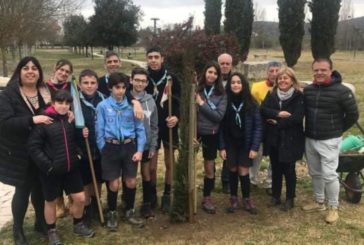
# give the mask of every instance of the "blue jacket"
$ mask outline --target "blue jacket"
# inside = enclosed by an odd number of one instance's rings
[[[100,103],[99,103],[96,109],[96,139],[97,145],[100,151],[102,150],[105,144],[105,139],[116,139],[121,141],[128,138],[136,139],[138,152],[143,152],[146,140],[145,131],[144,127],[143,122],[135,118],[133,113],[132,106],[128,102],[125,96],[123,102],[118,102],[111,96]]]

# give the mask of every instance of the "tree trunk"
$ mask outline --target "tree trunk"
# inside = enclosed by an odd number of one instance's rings
[[[7,61],[6,49],[5,47],[1,47],[2,62],[3,76],[6,77],[8,76],[8,72]]]
[[[94,55],[93,52],[94,54],[93,50],[93,46],[91,46],[91,57],[93,61],[94,57]]]
[[[22,58],[22,47],[21,43],[19,43],[18,48],[18,52],[19,60],[23,59]]]
[[[10,47],[10,51],[12,56],[12,61],[14,65],[16,62],[16,48],[14,44],[13,43]]]

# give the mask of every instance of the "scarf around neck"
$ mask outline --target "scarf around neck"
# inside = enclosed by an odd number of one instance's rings
[[[277,94],[280,101],[283,101],[287,100],[292,97],[293,94],[295,90],[294,87],[292,87],[287,91],[283,91],[278,88],[277,89]]]

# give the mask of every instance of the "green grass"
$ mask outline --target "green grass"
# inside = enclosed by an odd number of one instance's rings
[[[157,211],[156,220],[149,220],[147,226],[143,229],[137,229],[121,222],[117,233],[110,233],[104,228],[97,225],[92,226],[96,231],[96,237],[92,239],[84,239],[76,237],[72,233],[71,218],[62,219],[57,223],[61,236],[66,244],[220,244],[337,244],[364,244],[364,201],[358,204],[353,204],[346,202],[344,188],[340,194],[340,219],[335,225],[328,225],[324,222],[325,212],[319,213],[305,213],[299,208],[306,202],[312,200],[312,188],[306,165],[297,164],[297,197],[295,201],[296,207],[291,211],[286,213],[274,208],[266,208],[269,199],[261,185],[257,188],[252,188],[252,197],[259,211],[258,215],[253,216],[245,212],[240,208],[235,214],[228,214],[224,211],[228,204],[228,196],[221,193],[220,178],[221,160],[217,160],[216,185],[216,190],[213,194],[213,199],[217,207],[217,215],[207,215],[200,209],[201,189],[203,178],[203,165],[200,151],[197,157],[197,163],[198,207],[195,223],[171,224],[166,216]],[[354,83],[356,90],[356,96],[361,116],[364,112],[364,86],[362,80],[363,76],[364,52],[358,52],[356,58],[353,58],[352,53],[344,52],[337,52],[332,56],[334,63],[334,68],[341,72],[345,81]],[[91,59],[64,51],[46,50],[38,49],[36,54],[45,70],[46,77],[50,77],[55,62],[60,58],[69,58],[74,64],[76,77],[83,68],[91,68],[96,70],[100,76],[104,74],[103,62],[102,58]],[[311,66],[312,58],[310,52],[304,51],[295,69],[299,80],[312,80]],[[34,217],[30,211],[25,223],[25,232],[31,244],[46,244],[46,240],[33,232]],[[0,244],[12,244],[11,224],[10,223],[0,231]],[[159,196],[163,192],[164,166],[162,155],[160,155],[158,171],[158,184]],[[275,50],[251,50],[250,54],[263,53],[268,55],[268,59],[283,59],[282,52]],[[139,206],[141,197],[140,182],[139,178],[136,207]],[[123,72],[130,73],[131,66],[123,63]],[[349,132],[356,134],[360,132],[353,127]],[[359,120],[364,127],[364,120],[362,116]],[[263,169],[267,166],[265,160]],[[145,59],[140,55],[141,60]],[[105,190],[103,194],[105,200]]]

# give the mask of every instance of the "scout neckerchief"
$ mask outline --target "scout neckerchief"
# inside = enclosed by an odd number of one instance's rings
[[[69,82],[66,81],[66,83],[65,81],[61,87],[57,87],[55,83],[50,79],[47,81],[47,83],[52,90],[56,91],[60,90],[64,90],[68,87],[69,83]]]
[[[206,88],[204,88],[204,94],[207,101],[207,103],[210,107],[212,110],[216,110],[217,107],[215,105],[211,100],[210,102],[210,97],[212,94],[214,90],[214,85],[213,85],[208,93],[207,92]]]
[[[164,82],[167,76],[167,70],[165,70],[165,72],[161,79],[157,82],[155,82],[153,78],[150,78],[150,80],[151,80],[154,87],[153,92],[153,98],[156,100],[159,94],[158,88],[157,87]]]
[[[121,119],[123,115],[122,114],[122,113],[129,105],[126,98],[121,102],[118,102],[114,99],[116,98],[111,97],[110,100],[110,105],[115,112],[117,113],[115,126],[117,135],[116,136],[119,141],[122,142],[124,141],[124,136],[122,132],[123,127]]]
[[[106,74],[105,77],[105,81],[107,85],[109,81],[109,74]]]
[[[243,108],[243,104],[245,103],[241,102],[239,106],[238,105],[238,109],[234,104],[235,103],[232,103],[232,107],[235,112],[235,121],[236,123],[239,127],[240,129],[242,125],[240,114],[241,109]]]
[[[96,111],[96,109],[94,105],[88,101],[87,101],[82,92],[80,94],[80,98],[83,103],[88,107],[95,111]],[[97,95],[103,100],[105,99],[103,94],[101,92],[97,91],[96,90],[97,94],[94,95],[97,96]]]

